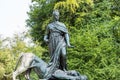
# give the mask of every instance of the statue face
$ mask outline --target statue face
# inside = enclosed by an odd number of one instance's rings
[[[55,13],[57,14],[54,14],[54,18],[57,22],[59,19],[59,14]]]
[[[57,11],[53,11],[53,16],[56,21],[60,20],[59,19],[59,12]]]

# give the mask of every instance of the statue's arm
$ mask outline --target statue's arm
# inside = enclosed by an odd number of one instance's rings
[[[45,42],[49,42],[48,38],[49,40],[49,32],[48,27],[47,25],[46,31],[44,36],[44,40]]]
[[[67,29],[66,28],[65,36],[65,40],[68,47],[73,47],[75,46],[71,46],[70,41],[70,39],[69,34]],[[65,25],[65,27],[66,27],[66,26]]]
[[[65,40],[68,47],[72,46],[70,45],[69,34],[67,32],[65,35]]]
[[[70,44],[69,35],[70,34],[66,33],[65,36],[66,43],[68,47],[72,48],[75,47]]]
[[[47,42],[48,42],[48,35],[45,35],[44,37],[44,41]]]

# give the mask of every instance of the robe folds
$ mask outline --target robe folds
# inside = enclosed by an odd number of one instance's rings
[[[60,57],[62,48],[66,48],[65,34],[68,34],[68,31],[66,27],[63,23],[59,22],[55,22],[48,24],[47,29],[47,34],[49,37],[48,36],[49,42],[48,46],[49,45],[50,60],[49,65],[48,63],[48,67],[46,73],[44,77],[46,78],[50,78],[54,72],[55,70],[60,68]]]

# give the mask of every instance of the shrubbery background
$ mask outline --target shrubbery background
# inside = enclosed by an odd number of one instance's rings
[[[11,73],[14,68],[17,58],[20,52],[32,52],[36,54],[38,56],[42,58],[47,62],[49,60],[48,51],[47,45],[43,42],[43,38],[47,24],[51,22],[52,20],[52,13],[53,9],[58,9],[60,12],[60,21],[65,23],[65,24],[69,31],[70,37],[70,41],[73,46],[76,46],[73,48],[68,48],[67,51],[67,56],[68,68],[78,70],[81,74],[85,74],[88,76],[89,80],[120,80],[120,28],[120,1],[118,0],[33,0],[31,1],[35,3],[30,6],[30,10],[28,13],[29,17],[26,21],[27,26],[31,29],[28,33],[32,38],[35,44],[34,46],[31,46],[24,43],[24,39],[29,36],[27,35],[22,36],[17,35],[12,39],[0,39],[0,79],[10,80],[12,78],[9,76],[4,76]],[[33,73],[32,72],[32,76],[34,80],[37,80],[37,76]],[[8,45],[4,45],[5,40],[6,41],[7,41],[11,44],[9,48]]]

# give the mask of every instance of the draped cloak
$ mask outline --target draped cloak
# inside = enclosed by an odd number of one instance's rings
[[[48,24],[47,29],[47,33],[49,41],[49,49],[50,57],[50,61],[48,65],[46,73],[44,77],[46,78],[50,78],[54,72],[55,71],[60,67],[60,59],[61,49],[64,47],[66,47],[65,34],[69,33],[68,32],[68,30],[67,30],[65,25],[63,23],[59,22],[55,22]]]

